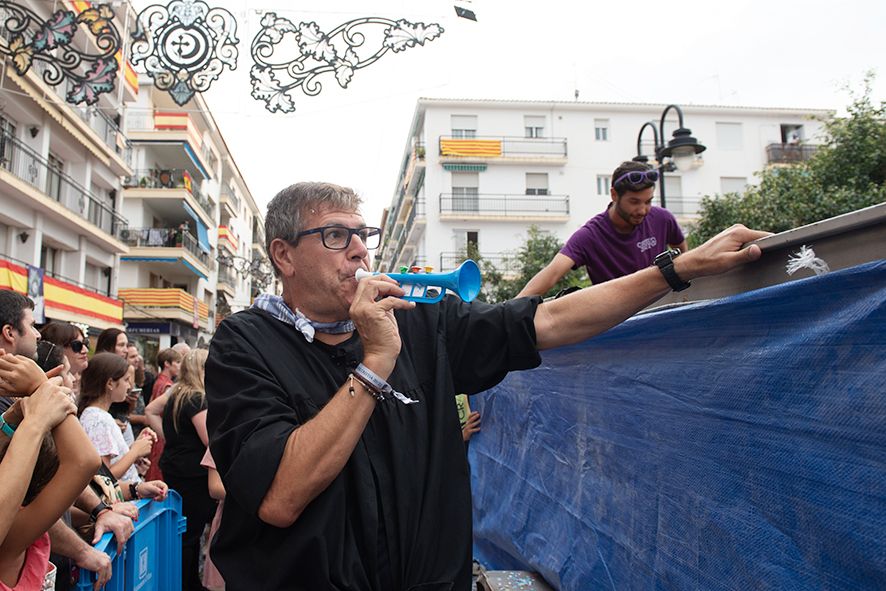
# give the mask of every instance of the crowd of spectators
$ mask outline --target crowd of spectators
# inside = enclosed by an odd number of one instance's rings
[[[204,529],[213,518],[224,492],[219,479],[211,480],[209,474],[203,379],[206,350],[191,350],[184,342],[158,352],[156,367],[146,361],[140,349],[118,328],[109,328],[98,334],[91,356],[89,335],[76,324],[54,321],[36,329],[32,300],[13,291],[0,289],[0,565],[0,590],[73,589],[81,568],[96,573],[96,590],[113,576],[110,558],[93,547],[106,532],[114,535],[119,553],[133,533],[140,510],[132,501],[143,499],[164,501],[170,487],[160,474],[161,465],[183,500],[183,511],[188,519],[183,547],[183,589],[204,589],[199,573],[201,551],[205,553]],[[211,589],[225,588],[209,562],[203,578]],[[151,427],[146,405],[157,414],[156,428]],[[164,432],[170,440],[164,453]]]

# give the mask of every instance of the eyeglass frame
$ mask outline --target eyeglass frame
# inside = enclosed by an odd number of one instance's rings
[[[47,363],[46,362],[56,347],[56,344],[50,341],[44,341],[46,342],[50,345],[49,349],[48,349],[44,358],[43,359],[43,363]],[[36,361],[38,365],[42,367],[39,357],[38,357]]]
[[[81,339],[75,339],[67,344],[66,346],[71,348],[74,353],[78,354],[82,352],[85,347],[88,353],[89,346],[89,340],[87,339],[79,340]],[[74,343],[78,343],[80,347],[80,350],[76,350],[74,347]]]
[[[635,186],[647,182],[655,183],[660,179],[660,175],[658,171],[654,169],[642,171],[638,170],[627,171],[612,183],[612,187],[615,187],[627,179],[628,183],[627,184]],[[629,177],[634,174],[641,175],[641,180],[634,182]]]
[[[319,233],[321,238],[321,242],[325,248],[332,250],[344,250],[349,247],[353,236],[365,231],[370,231],[374,230],[376,234],[369,234],[372,236],[379,235],[378,245],[369,248],[365,239],[361,236],[361,241],[368,250],[374,250],[380,247],[381,243],[381,239],[382,229],[378,227],[363,226],[358,228],[352,228],[338,224],[333,224],[325,226],[318,227],[298,232],[294,237],[285,240],[295,247],[302,236]],[[338,248],[327,246],[325,232],[331,229],[335,229],[347,231],[348,235],[344,246]]]

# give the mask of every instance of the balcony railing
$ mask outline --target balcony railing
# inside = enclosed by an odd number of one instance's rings
[[[766,146],[767,163],[772,164],[794,164],[808,161],[818,149],[818,145],[798,144],[773,143]]]
[[[239,214],[240,208],[240,199],[229,187],[223,186],[220,191],[220,199],[228,199],[233,206],[235,211]]]
[[[516,253],[510,252],[498,252],[494,253],[480,253],[480,257],[481,261],[486,261],[492,264],[499,271],[504,274],[509,275],[517,274],[520,270],[520,264]],[[439,272],[444,273],[452,270],[458,267],[465,259],[464,253],[454,252],[440,252],[440,265]]]
[[[43,269],[45,275],[64,282],[95,293],[109,297],[112,295],[107,285],[104,287],[97,286],[89,283],[79,281],[61,274],[49,269]],[[29,263],[0,253],[0,260],[6,260],[26,268]]]
[[[108,234],[118,238],[120,230],[127,224],[126,219],[115,211],[110,204],[104,203],[65,173],[52,166],[35,151],[5,131],[0,136],[0,168],[4,169],[32,186],[45,195],[58,202],[70,211],[93,224]]]
[[[569,195],[521,195],[499,194],[464,194],[440,193],[440,214],[457,214],[475,216],[513,216],[517,217],[526,216],[532,217],[565,216],[569,215]]]
[[[507,157],[514,158],[563,158],[567,156],[567,138],[535,138],[513,137],[498,137],[488,136],[472,138],[458,138],[450,136],[439,136],[439,152],[440,156],[488,158]]]
[[[195,181],[187,170],[177,169],[161,169],[143,169],[135,170],[132,176],[124,178],[124,187],[129,188],[170,189],[182,188],[188,191],[198,204],[209,217],[214,219],[215,215],[214,206],[207,196],[197,188]]]
[[[181,228],[125,228],[121,233],[121,238],[129,247],[152,248],[184,248],[211,270],[214,266],[214,260],[200,248],[198,241],[191,233]]]
[[[235,288],[237,284],[237,276],[236,272],[232,266],[223,264],[220,264],[218,268],[218,283],[224,283]]]

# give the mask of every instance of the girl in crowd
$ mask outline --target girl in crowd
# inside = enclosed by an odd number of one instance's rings
[[[112,403],[125,401],[131,386],[128,378],[130,367],[124,357],[110,353],[98,353],[92,359],[82,376],[78,408],[81,424],[106,465],[115,478],[137,483],[141,481],[135,466],[136,461],[149,455],[156,436],[149,430],[144,431],[138,439],[134,440],[131,447],[125,441],[120,428],[108,411]]]
[[[167,482],[181,494],[183,515],[187,518],[187,528],[182,541],[182,591],[203,589],[198,572],[201,536],[205,527],[211,519],[217,505],[209,494],[207,469],[201,465],[208,443],[206,424],[207,411],[204,382],[204,366],[209,351],[198,349],[190,352],[183,359],[178,382],[170,389],[168,401],[163,412],[163,430],[166,442],[160,461],[160,467]]]
[[[125,332],[119,329],[113,328],[109,328],[102,331],[99,335],[96,345],[96,353],[106,352],[113,353],[126,360],[127,354],[128,339]]]
[[[52,343],[63,350],[65,357],[70,365],[70,372],[73,382],[72,389],[76,394],[79,390],[79,383],[81,375],[88,365],[88,357],[89,341],[78,327],[68,322],[51,322],[41,329],[41,340]]]
[[[0,591],[16,589],[43,589],[45,577],[52,567],[49,562],[49,537],[47,531],[70,506],[83,490],[99,465],[99,460],[74,415],[76,408],[70,397],[70,390],[61,386],[59,377],[42,383],[31,395],[20,399],[2,417],[8,428],[0,428],[0,551]],[[15,382],[13,361],[4,356],[0,363],[0,374],[7,383]],[[29,392],[30,388],[13,388],[17,392]],[[35,366],[44,381],[43,373]]]

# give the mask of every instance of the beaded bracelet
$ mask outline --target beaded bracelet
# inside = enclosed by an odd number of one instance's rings
[[[351,397],[355,397],[355,391],[354,384],[355,380],[366,389],[369,394],[378,401],[385,401],[385,396],[381,392],[376,390],[353,374],[352,372],[349,376],[350,381],[349,388],[349,393]]]

